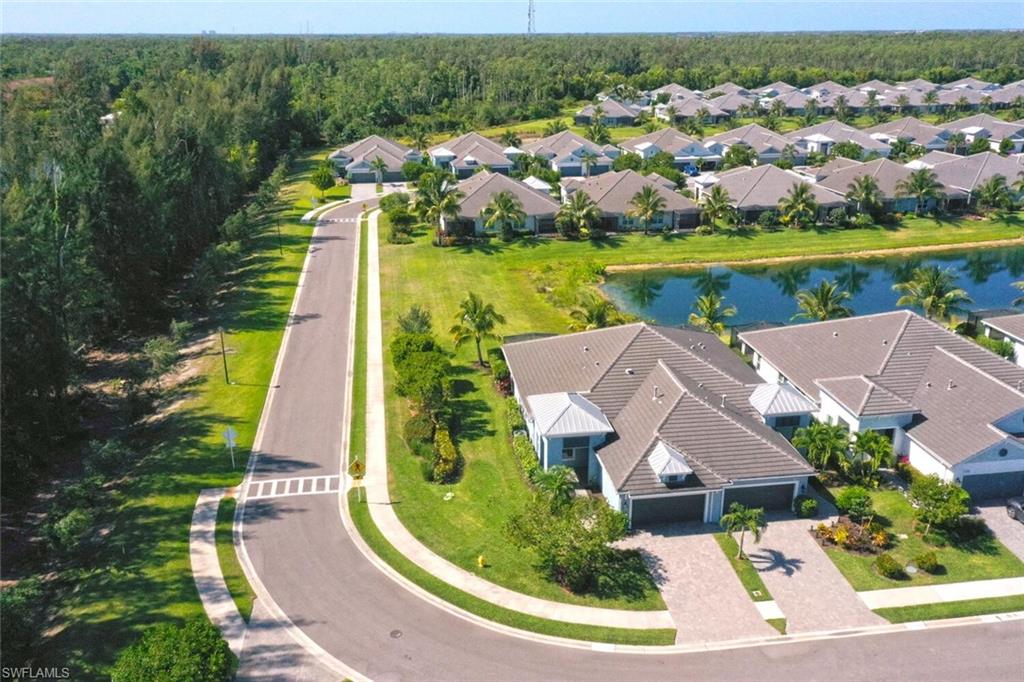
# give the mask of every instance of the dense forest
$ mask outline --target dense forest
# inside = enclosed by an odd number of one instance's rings
[[[3,491],[6,499],[29,490],[55,452],[72,452],[82,439],[79,380],[84,353],[125,336],[144,337],[202,306],[219,246],[236,238],[242,218],[236,213],[289,151],[316,144],[349,142],[371,132],[453,131],[556,114],[567,103],[586,99],[621,82],[648,89],[670,82],[703,89],[728,79],[748,87],[780,80],[803,86],[828,78],[850,84],[872,78],[893,80],[923,77],[940,83],[969,75],[1004,83],[1024,77],[1024,40],[1019,32],[974,33],[566,36],[272,38],[178,37],[6,38],[0,72],[4,85],[0,188],[2,195],[2,401]],[[112,126],[100,124],[107,112],[118,114]]]

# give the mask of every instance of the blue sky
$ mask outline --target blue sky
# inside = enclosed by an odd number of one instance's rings
[[[61,2],[44,0],[3,0],[0,4],[0,26],[3,33],[198,33],[208,29],[221,33],[420,33],[522,33],[526,31],[527,0],[454,0],[449,2],[360,0],[214,2],[183,0],[176,2],[78,0]],[[660,32],[850,30],[1000,29],[1024,27],[1024,0],[902,2],[898,0],[848,0],[783,2],[760,0],[715,0],[709,3],[689,0],[650,0],[637,2],[572,0],[536,0],[537,32]]]

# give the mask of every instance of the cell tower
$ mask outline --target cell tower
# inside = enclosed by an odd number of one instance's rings
[[[535,11],[534,0],[529,0],[528,7],[528,26],[527,31],[528,35],[533,35],[535,32]]]

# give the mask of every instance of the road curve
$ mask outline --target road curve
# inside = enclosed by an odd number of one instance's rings
[[[349,537],[340,519],[337,493],[245,497],[241,533],[250,568],[290,621],[327,653],[372,680],[507,680],[684,679],[723,680],[862,679],[876,677],[930,680],[1019,679],[1024,662],[1024,620],[697,653],[645,655],[588,651],[509,636],[478,625],[427,602],[405,589],[367,560]],[[329,211],[315,233],[288,338],[250,478],[254,482],[293,478],[338,476],[346,394],[353,276],[361,205],[347,205]]]

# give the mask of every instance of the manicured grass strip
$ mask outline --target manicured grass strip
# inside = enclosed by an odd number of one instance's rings
[[[255,595],[245,576],[239,561],[233,542],[233,524],[236,502],[235,498],[223,498],[219,504],[215,533],[215,540],[218,558],[222,573],[226,584],[238,609],[244,620],[248,622],[252,609]]]
[[[899,623],[954,618],[1020,611],[1024,611],[1024,595],[990,598],[912,606],[875,609],[876,613],[892,623]]]
[[[365,431],[367,363],[366,341],[367,329],[367,244],[368,224],[365,218],[360,221],[360,249],[358,258],[357,307],[355,313],[355,329],[356,341],[354,350],[351,413],[350,420],[349,461],[361,460],[365,464],[366,429]]]
[[[767,619],[766,622],[777,630],[781,634],[786,634],[787,622],[785,618],[778,618],[774,619]]]
[[[735,559],[739,548],[736,540],[726,533],[715,533],[714,537],[728,559],[739,579],[753,601],[771,601],[772,597],[763,582],[758,572],[748,559]]]
[[[455,588],[422,569],[404,556],[383,536],[372,520],[367,502],[358,500],[358,491],[352,489],[349,493],[349,505],[352,518],[360,534],[374,552],[401,574],[425,590],[458,607],[499,624],[547,635],[578,640],[630,645],[656,645],[665,646],[674,644],[676,631],[672,629],[639,630],[582,625],[548,620],[524,614],[497,606]]]

